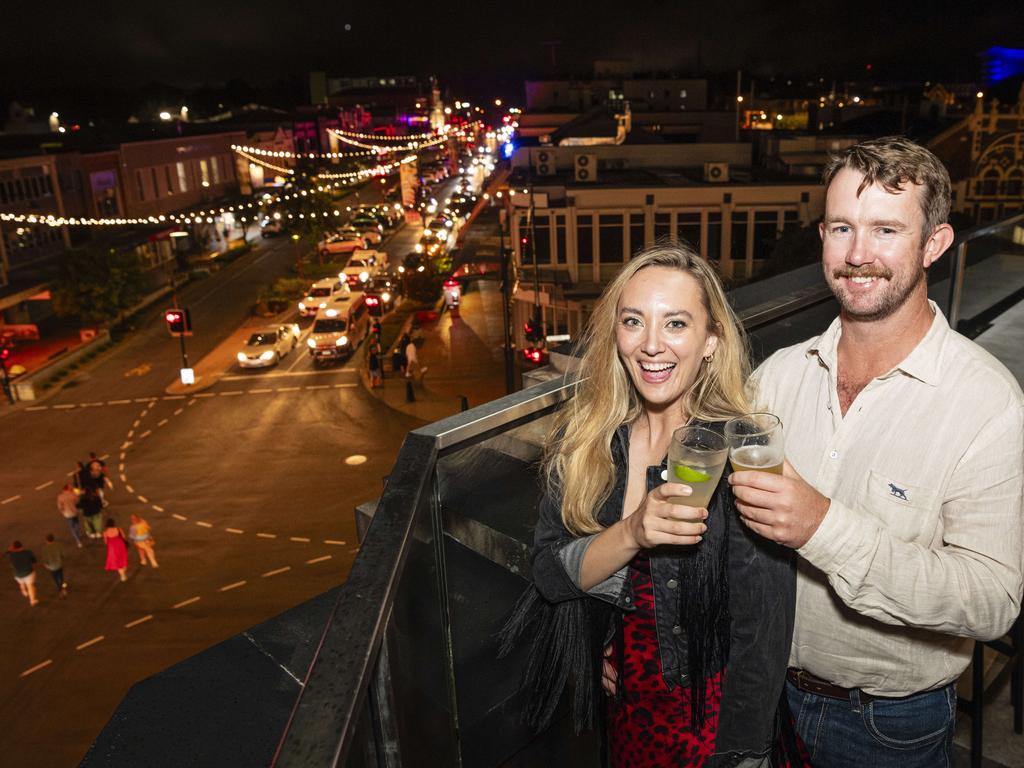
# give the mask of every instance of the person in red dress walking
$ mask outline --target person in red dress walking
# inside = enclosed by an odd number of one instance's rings
[[[792,555],[738,523],[726,470],[705,509],[670,503],[670,497],[688,497],[693,490],[677,478],[667,483],[667,452],[674,430],[689,424],[721,433],[726,420],[750,411],[745,388],[749,365],[745,339],[712,267],[685,245],[661,244],[645,249],[624,266],[595,307],[586,332],[574,395],[558,413],[544,463],[546,484],[535,532],[531,587],[524,594],[504,629],[503,655],[523,638],[530,650],[522,688],[529,722],[538,729],[550,722],[564,688],[572,686],[571,708],[577,730],[599,723],[602,697],[607,703],[605,722],[610,764],[616,768],[667,766],[768,766],[777,740],[777,709],[785,678],[793,624],[795,573]]]
[[[126,539],[124,533],[117,525],[113,518],[109,518],[106,522],[106,526],[103,533],[104,542],[107,548],[107,553],[105,569],[109,571],[116,571],[122,582],[127,580],[128,552]]]

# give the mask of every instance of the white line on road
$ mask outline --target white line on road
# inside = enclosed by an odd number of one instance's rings
[[[129,494],[133,494],[135,493],[134,488],[130,485],[126,485],[126,489]]]
[[[354,388],[359,385],[355,383],[343,383],[341,384],[335,384],[333,388]]]
[[[152,507],[155,511],[163,513],[165,510],[163,507],[155,504],[152,505]]]
[[[5,505],[21,499],[21,495],[16,495],[0,501],[0,505]]]
[[[131,427],[136,428],[140,425],[141,421],[140,419],[136,419],[133,423]]]
[[[23,671],[19,676],[23,678],[52,664],[53,662],[51,658],[30,668]]]
[[[101,407],[105,404],[102,402],[94,402],[90,403],[83,403],[79,404],[81,408],[97,407]]]
[[[304,543],[309,543],[311,540],[305,537],[296,537],[292,536],[294,537],[290,537],[290,541]]]
[[[358,372],[354,369],[344,368],[336,369],[316,371],[304,371],[286,372],[266,373],[259,375],[259,379],[286,377],[324,375],[353,374]],[[221,377],[219,381],[229,381],[252,380],[252,375],[230,375]]]
[[[252,389],[248,390],[248,394],[259,394],[270,393],[274,390],[270,388],[261,388],[259,389]]]
[[[157,423],[157,427],[161,427],[169,422],[169,418],[166,418]]]
[[[141,618],[130,622],[124,625],[125,628],[132,628],[153,619],[153,615],[149,614]]]
[[[116,400],[107,401],[107,405],[115,405],[130,404],[132,401],[129,399],[122,399]]]
[[[52,406],[54,409],[65,410],[73,409],[77,406],[73,404],[61,404]]]
[[[276,534],[262,533],[257,533],[256,536],[262,538],[275,539],[277,538]]]
[[[134,428],[127,433],[127,437],[131,439],[134,435]],[[137,424],[140,422],[136,421],[136,425]]]
[[[180,415],[183,411],[185,409],[181,408],[176,409],[173,414],[175,416]]]
[[[324,540],[323,543],[329,545],[344,545],[347,543],[342,540]]]
[[[172,517],[178,520],[182,521],[186,521],[189,519],[185,516],[183,516],[177,513],[172,513]]]
[[[143,439],[152,434],[152,430],[147,430],[138,437],[141,439]]]
[[[321,562],[332,559],[332,555],[327,555],[315,558],[306,561],[306,564],[313,564]]]
[[[269,577],[283,573],[288,571],[292,568],[288,566],[263,573],[260,575],[264,578]]]
[[[225,530],[230,533],[237,534],[244,534],[244,530],[239,529],[235,528],[226,528]]]
[[[196,525],[201,527],[208,528],[212,528],[214,524],[204,521],[196,521]]]
[[[309,385],[305,386],[305,390],[318,390],[329,389],[331,385]]]
[[[104,461],[109,458],[109,454],[105,454],[99,457],[100,461]]]
[[[172,606],[173,609],[177,609],[199,601],[201,598],[200,596],[196,596],[180,602]]]
[[[50,486],[51,485],[53,485],[53,481],[49,481],[47,482],[42,484],[35,487],[35,490],[39,491],[44,489]]]
[[[194,405],[197,401],[196,399],[193,399],[189,401],[187,405],[190,406]]]
[[[157,398],[136,398],[135,397],[134,402],[139,403],[149,403],[156,399]]]
[[[198,398],[206,398],[215,397],[217,393],[210,393],[198,393],[193,397]],[[191,405],[194,400],[188,404]]]
[[[246,580],[242,580],[222,587],[217,590],[220,592],[225,592],[245,585],[247,582]]]
[[[100,635],[90,640],[76,646],[76,650],[79,651],[104,640],[106,636]]]
[[[219,393],[221,397],[222,396],[237,396],[245,394],[245,392],[241,390],[234,390],[232,391],[227,391]]]
[[[183,395],[171,395],[169,396],[164,396],[162,399],[166,401],[183,400],[187,397]]]
[[[123,461],[121,461],[118,467],[119,471],[123,474],[125,469],[125,465]]]
[[[124,472],[120,472],[120,478],[121,482],[125,483],[128,481]]]
[[[295,386],[297,387],[289,387],[277,388],[276,392],[289,392],[300,391],[302,387]]]
[[[136,496],[140,502],[144,504],[148,504],[148,498],[145,497],[141,495]]]
[[[36,411],[49,409],[50,406],[44,406],[30,406],[25,408],[26,411]]]
[[[127,441],[123,444],[122,445],[120,449],[121,451],[125,451],[126,450],[134,444],[131,440]]]

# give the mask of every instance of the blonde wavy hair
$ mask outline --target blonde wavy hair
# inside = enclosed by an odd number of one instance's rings
[[[745,334],[727,300],[721,282],[711,266],[689,247],[675,242],[656,244],[640,251],[609,284],[596,305],[581,340],[583,351],[572,399],[557,413],[544,464],[549,491],[562,497],[561,516],[566,528],[577,537],[603,530],[595,517],[615,486],[616,474],[611,451],[612,437],[620,425],[637,421],[644,406],[618,353],[617,340],[618,304],[627,282],[641,270],[655,266],[682,270],[697,281],[708,318],[708,332],[719,338],[712,361],[702,363],[696,379],[682,400],[683,417],[711,421],[727,419],[749,411],[745,385],[750,372],[749,352]]]

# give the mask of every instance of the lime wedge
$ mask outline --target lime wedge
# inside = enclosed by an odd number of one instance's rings
[[[677,478],[682,481],[688,483],[701,483],[710,480],[710,475],[684,465],[675,465],[674,472]]]

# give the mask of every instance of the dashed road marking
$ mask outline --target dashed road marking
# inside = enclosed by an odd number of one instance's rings
[[[134,488],[130,485],[126,484],[125,488],[126,490],[129,494],[133,494],[135,493]]]
[[[212,528],[214,524],[204,521],[196,521],[196,525],[201,527],[208,528]]]
[[[306,561],[306,564],[313,564],[321,562],[332,559],[332,555],[327,555],[315,558]]]
[[[244,534],[244,530],[239,529],[235,528],[226,528],[225,530],[230,533],[237,534]]]
[[[360,548],[361,547],[357,547],[353,549],[351,549],[349,550],[349,554],[354,554],[359,552]]]
[[[355,383],[343,383],[341,384],[333,384],[334,388],[354,388],[359,385]]]
[[[53,662],[51,658],[30,668],[25,670],[21,674],[20,672],[20,677],[24,678],[52,664]]]
[[[245,392],[241,390],[234,390],[232,391],[227,391],[219,393],[221,397],[222,396],[239,396],[245,394]]]
[[[195,596],[193,597],[175,604],[171,607],[174,609],[177,609],[199,601],[202,598],[199,596]]]
[[[179,415],[183,412],[184,408],[179,408],[174,411],[173,415],[175,416]]]
[[[158,505],[154,504],[152,505],[151,505],[154,510],[161,513],[165,511],[165,509]]]
[[[127,433],[127,437],[131,439],[134,435],[134,428]]]
[[[49,481],[47,482],[42,484],[35,487],[36,492],[37,491],[42,490],[52,485],[53,485],[53,481]]]
[[[243,580],[221,587],[217,590],[220,592],[224,592],[244,586],[247,582],[246,580]]]
[[[194,405],[197,401],[196,399],[192,399],[186,404],[189,406],[190,406]]]
[[[152,434],[152,430],[147,430],[139,436],[141,440],[147,437],[151,434]]]
[[[289,392],[300,391],[302,387],[284,387],[275,389],[278,392]]]
[[[129,440],[124,443],[120,448],[121,452],[126,450],[133,445],[133,442]]]
[[[292,536],[289,541],[304,543],[309,543],[311,540],[305,537],[298,537]]]
[[[184,395],[170,395],[168,396],[164,396],[162,399],[166,401],[184,400],[187,397]]]
[[[260,375],[260,379],[288,377],[313,376],[350,374],[357,374],[356,370],[352,368],[333,368],[329,370],[313,371],[294,371],[269,373],[265,372]],[[220,377],[220,381],[239,381],[248,379],[252,380],[252,374],[245,375],[228,375]]]
[[[136,428],[140,425],[141,421],[140,419],[136,419],[133,423],[131,427]]]
[[[189,519],[185,516],[181,515],[177,513],[172,513],[172,517],[178,520],[182,521],[186,521]]]
[[[307,390],[318,390],[329,389],[331,385],[308,385],[304,388]]]
[[[135,397],[134,402],[139,403],[144,403],[148,404],[157,398],[136,398]]]
[[[122,399],[116,400],[107,401],[107,405],[115,405],[130,404],[132,400],[128,399]]]
[[[125,483],[127,482],[127,478],[125,472],[121,472],[119,476],[121,481],[121,482]]]
[[[118,468],[119,472],[123,474],[125,470],[125,465],[123,461],[119,463]]]
[[[262,388],[258,389],[254,389],[248,390],[248,394],[257,394],[272,393],[274,390],[270,388]]]
[[[77,406],[73,404],[60,404],[52,406],[54,409],[61,410],[68,410],[73,409]]]
[[[106,636],[100,635],[89,640],[83,643],[76,646],[76,651],[79,651],[91,646],[104,640]]]
[[[1,501],[0,500],[0,505],[5,505],[21,499],[21,495],[16,495],[7,498]]]
[[[141,495],[138,495],[137,498],[141,503],[146,504],[147,504],[149,500],[145,497]]]
[[[83,408],[97,407],[101,407],[105,404],[102,402],[94,402],[90,403],[80,403],[79,406]]]
[[[208,393],[198,393],[193,397],[198,398],[206,398],[215,397],[217,393],[212,393],[206,392]],[[194,400],[188,404],[191,405]]]
[[[143,617],[130,622],[124,625],[125,628],[132,628],[139,625],[144,623],[153,619],[153,615],[150,614]]]
[[[256,536],[262,538],[275,539],[277,538],[276,534],[264,533],[257,533]]]
[[[287,567],[280,568],[263,573],[261,577],[265,578],[274,576],[291,570],[291,566],[285,566]]]
[[[346,544],[346,542],[342,540],[324,540],[323,543],[327,545],[340,545],[342,546]]]
[[[169,418],[166,418],[157,423],[157,427],[161,427],[169,422]]]
[[[30,406],[25,408],[26,411],[37,411],[49,409],[49,406]],[[37,668],[33,668],[32,672],[33,671]]]

